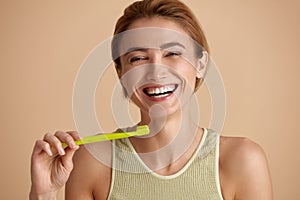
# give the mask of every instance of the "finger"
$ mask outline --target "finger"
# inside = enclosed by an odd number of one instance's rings
[[[59,155],[65,155],[65,152],[63,148],[60,140],[55,136],[49,133],[47,133],[44,138],[44,141],[48,142],[50,145],[50,147],[52,147],[57,151]]]
[[[50,147],[49,143],[46,142],[42,140],[37,140],[34,147],[33,151],[32,155],[33,153],[33,156],[41,153],[44,151],[45,152],[50,156],[54,155],[53,154]]]
[[[73,137],[69,134],[65,132],[61,131],[57,131],[55,134],[56,137],[60,139],[59,140],[65,143],[71,148],[73,149],[76,148],[76,145]]]
[[[79,146],[75,146],[77,147],[73,149],[69,149],[71,148],[65,150],[66,152],[66,153],[62,158],[62,164],[66,170],[71,171],[73,168],[73,159],[72,161],[75,151],[79,149]]]
[[[74,139],[75,140],[81,140],[82,139],[77,131],[67,131],[66,133],[70,134]]]

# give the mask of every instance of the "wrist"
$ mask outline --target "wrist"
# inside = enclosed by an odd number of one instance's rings
[[[42,194],[36,193],[32,188],[29,195],[29,200],[56,200],[57,192],[53,192],[43,193]]]

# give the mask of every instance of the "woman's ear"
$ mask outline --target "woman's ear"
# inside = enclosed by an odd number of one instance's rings
[[[208,53],[207,51],[203,51],[202,53],[202,57],[197,60],[197,64],[196,69],[197,67],[197,73],[196,77],[199,78],[203,78],[205,74],[208,61]]]

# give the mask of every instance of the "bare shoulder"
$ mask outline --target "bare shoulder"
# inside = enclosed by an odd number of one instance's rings
[[[239,165],[242,164],[251,164],[253,160],[254,159],[258,160],[263,159],[265,159],[265,154],[263,150],[260,145],[249,139],[244,137],[227,137],[221,136],[220,141],[220,158],[221,163],[225,164],[229,164],[233,162],[238,161]],[[226,162],[227,161],[231,160],[230,161],[232,162]]]
[[[236,197],[233,199],[272,199],[272,192],[271,181],[267,159],[264,151],[261,146],[247,138],[239,137],[224,137],[222,136],[220,140],[220,157],[219,161],[220,167],[220,174],[221,184],[223,188],[228,188],[230,195]]]
[[[103,156],[99,157],[95,156],[86,146],[81,146],[79,150],[75,153],[74,158],[74,167],[69,179],[66,185],[66,199],[106,199],[109,190],[110,184],[111,174],[111,170],[109,160],[111,156],[109,149],[105,149]],[[96,149],[97,153],[101,154],[100,151],[102,147],[100,149]],[[100,192],[100,188],[102,189]]]

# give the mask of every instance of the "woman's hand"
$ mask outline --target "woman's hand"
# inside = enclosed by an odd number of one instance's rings
[[[45,134],[44,139],[42,140],[37,140],[34,147],[31,159],[31,178],[32,184],[30,194],[30,199],[55,199],[58,190],[66,183],[73,168],[73,164],[72,159],[75,152],[79,147],[75,144],[75,140],[79,140],[80,138],[78,132],[73,131],[69,132],[58,131],[53,135],[49,133]],[[69,146],[64,149],[61,144],[63,142]]]

